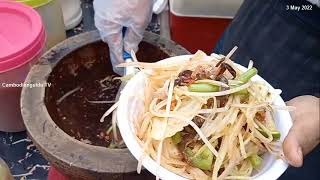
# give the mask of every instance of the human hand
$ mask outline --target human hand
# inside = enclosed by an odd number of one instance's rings
[[[13,178],[7,165],[0,157],[0,179],[7,180],[13,180]]]
[[[319,98],[308,95],[304,95],[306,96],[301,96],[294,98],[287,102],[287,105],[297,107],[291,114],[293,121],[293,125],[284,141],[283,146],[284,153],[287,160],[288,160],[289,164],[295,167],[301,167],[303,164],[303,156],[307,154],[315,148],[319,144],[320,140],[320,113],[319,115],[320,102]]]
[[[138,49],[138,45],[142,39],[144,31],[151,19],[152,15],[152,10],[153,0],[94,0],[95,20],[95,24],[98,30],[103,41],[107,43],[109,47],[110,56],[113,67],[114,72],[120,75],[123,75],[123,68],[119,68],[115,67],[120,63],[124,62],[123,55],[123,51],[130,53],[132,49],[135,53]],[[127,29],[123,37],[122,33],[123,27],[126,27]]]

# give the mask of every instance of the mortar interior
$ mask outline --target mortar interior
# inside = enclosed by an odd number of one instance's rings
[[[109,50],[105,43],[99,41],[94,43],[84,46],[74,51],[63,58],[54,68],[48,78],[48,83],[51,83],[51,86],[46,88],[45,99],[45,104],[52,119],[57,125],[61,129],[70,136],[80,141],[96,146],[108,147],[113,139],[112,133],[107,134],[106,131],[111,125],[111,116],[106,117],[104,123],[100,123],[100,119],[106,110],[112,106],[113,103],[105,104],[92,103],[88,101],[114,101],[121,81],[112,79],[118,75],[113,72],[109,57]],[[169,57],[166,53],[159,48],[146,42],[141,42],[139,46],[139,50],[137,54],[137,60],[145,62],[152,62],[164,59]],[[77,90],[62,100],[61,103],[56,104],[59,99],[72,90]],[[99,82],[106,78],[106,82]]]

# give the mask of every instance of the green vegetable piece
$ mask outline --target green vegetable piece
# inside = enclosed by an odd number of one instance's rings
[[[257,169],[260,168],[261,165],[263,160],[261,157],[256,154],[249,156],[248,158],[253,167],[253,168]]]
[[[188,90],[192,92],[215,92],[219,91],[220,87],[219,89],[219,86],[211,85],[212,84],[199,83],[195,83],[197,84],[192,84],[188,86]]]
[[[258,73],[258,70],[256,68],[252,68],[248,70],[239,76],[238,80],[244,83],[246,83],[254,76]]]
[[[237,92],[233,93],[236,95],[248,95],[249,93],[247,89],[242,89],[244,90],[241,90]],[[234,87],[236,87],[235,85]]]
[[[202,153],[197,156],[193,157],[191,160],[192,165],[195,167],[199,168],[203,170],[212,170],[213,156],[212,152],[206,147],[203,151]]]
[[[177,132],[176,134],[171,137],[173,142],[175,145],[180,143],[182,139],[181,132]]]
[[[185,152],[189,159],[190,158],[191,158],[194,154],[192,150],[188,147],[185,149]]]
[[[275,131],[271,131],[272,137],[273,135],[273,140],[279,140],[281,136],[281,133],[279,131],[273,130]],[[258,129],[261,134],[265,137],[268,138],[268,136],[266,132],[261,129]]]
[[[264,137],[268,138],[268,136],[266,132],[261,129],[258,129],[258,130]]]
[[[271,133],[273,137],[274,140],[279,140],[281,136],[281,133],[278,131],[272,131],[272,133]]]
[[[235,94],[240,95],[247,95],[248,94],[248,90],[246,89],[242,89],[244,90],[241,90],[235,93]]]
[[[240,96],[240,101],[243,102],[241,101],[246,101],[249,97],[250,95],[248,91],[247,90],[247,94],[242,94],[238,95]]]

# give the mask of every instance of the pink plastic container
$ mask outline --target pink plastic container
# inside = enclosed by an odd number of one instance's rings
[[[32,65],[37,62],[38,59],[42,54],[45,48],[46,34],[40,17],[37,12],[30,7],[13,1],[4,1],[0,0],[0,131],[13,132],[23,131],[25,128],[22,120],[20,108],[20,96],[22,87],[25,79]]]

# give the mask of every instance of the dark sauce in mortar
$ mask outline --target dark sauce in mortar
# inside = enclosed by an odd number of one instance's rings
[[[88,101],[114,101],[121,82],[114,79],[117,75],[113,73],[111,64],[109,58],[109,53],[107,45],[102,42],[97,42],[78,49],[65,57],[57,64],[48,78],[48,82],[52,83],[51,87],[46,88],[45,99],[46,106],[50,115],[55,123],[65,132],[76,139],[92,145],[99,146],[108,147],[112,140],[112,133],[108,134],[106,132],[111,125],[111,115],[105,118],[105,122],[101,124],[100,119],[105,112],[114,104],[111,103],[107,104],[91,103]],[[139,47],[139,51],[137,57],[139,61],[152,62],[167,58],[169,56],[157,47],[146,42],[142,42]],[[56,102],[67,93],[74,90],[76,91],[65,98],[59,103]],[[101,83],[100,80],[107,79]]]

